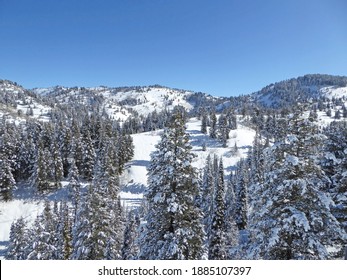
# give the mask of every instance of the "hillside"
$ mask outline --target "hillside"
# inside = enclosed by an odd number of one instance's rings
[[[257,102],[264,106],[274,108],[281,108],[295,105],[297,103],[305,103],[325,97],[330,98],[335,95],[340,97],[345,96],[347,84],[347,77],[315,74],[317,75],[308,75],[283,81],[268,85],[259,91],[252,94],[252,98],[254,102]]]
[[[64,87],[42,88],[32,89],[33,92],[59,103],[60,104],[76,106],[78,103],[88,107],[98,106],[100,110],[105,111],[108,116],[116,120],[124,121],[131,117],[139,115],[144,116],[154,112],[170,111],[177,105],[184,107],[188,111],[193,111],[205,104],[213,104],[217,105],[226,101],[226,98],[216,98],[206,94],[154,85],[155,86],[133,87],[127,87],[111,88],[103,86],[90,88],[79,87],[69,88]]]
[[[308,75],[272,84],[253,94],[238,97],[220,98],[201,93],[158,86],[109,88],[104,86],[91,88],[75,87],[57,87],[28,90],[13,82],[0,80],[0,195],[0,259],[4,258],[8,250],[15,254],[13,239],[13,222],[22,217],[28,233],[25,259],[60,259],[64,258],[83,259],[84,246],[93,246],[107,236],[116,243],[107,245],[103,250],[112,250],[113,257],[101,255],[94,258],[125,258],[123,241],[146,227],[148,215],[156,211],[147,207],[161,201],[160,193],[151,201],[144,200],[159,177],[170,178],[169,174],[162,174],[149,180],[148,170],[153,154],[174,160],[176,151],[169,142],[157,152],[157,146],[164,138],[164,128],[173,127],[178,113],[186,123],[186,132],[193,157],[176,165],[191,165],[196,171],[196,197],[189,196],[199,208],[207,237],[204,246],[211,246],[214,211],[219,211],[219,223],[225,223],[222,235],[227,237],[217,246],[224,246],[226,258],[271,259],[342,259],[342,248],[347,242],[347,203],[346,183],[347,149],[347,78],[325,75]],[[62,248],[55,240],[70,237],[64,257],[58,254]],[[94,234],[93,223],[105,229],[95,241],[87,239]],[[79,247],[81,235],[92,243]],[[177,202],[161,210],[179,209]],[[211,251],[206,251],[201,258],[213,258]],[[298,243],[288,245],[288,234]],[[34,245],[53,246],[51,251]],[[180,195],[171,193],[168,202]],[[130,242],[144,242],[138,236]],[[90,219],[94,219],[90,226],[83,223]],[[132,250],[140,250],[136,244]],[[183,124],[177,130],[182,132]],[[68,226],[69,232],[62,232]]]

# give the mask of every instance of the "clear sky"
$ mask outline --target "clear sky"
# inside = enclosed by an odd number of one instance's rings
[[[270,83],[310,73],[320,73],[340,75],[347,75],[347,0],[339,0],[155,0],[0,0],[0,79],[9,79],[29,88],[59,85],[70,86],[121,86],[158,84],[172,87],[205,92],[218,96],[229,96],[251,93]]]

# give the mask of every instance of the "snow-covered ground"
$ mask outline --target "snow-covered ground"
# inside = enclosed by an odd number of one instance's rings
[[[207,156],[215,154],[220,157],[222,157],[226,175],[230,174],[241,157],[246,157],[249,149],[252,145],[255,135],[255,131],[239,124],[238,129],[231,131],[227,147],[223,148],[219,140],[212,139],[207,135],[201,133],[201,121],[195,118],[188,120],[187,127],[187,132],[189,133],[193,150],[196,156],[193,162],[193,166],[200,170],[204,168]],[[138,205],[143,197],[143,191],[147,186],[147,170],[150,160],[150,155],[155,149],[155,145],[159,142],[162,130],[148,132],[132,135],[135,148],[133,160],[129,164],[124,173],[121,179],[121,183],[125,185],[121,194],[121,196],[126,204],[130,207],[134,205]],[[239,149],[237,155],[233,155],[231,150],[236,144]],[[202,147],[205,142],[207,151],[203,151]]]
[[[338,88],[331,86],[327,87],[324,87],[320,89],[320,91],[323,95],[324,96],[330,99],[336,98],[340,98],[345,97],[347,96],[347,87],[338,87]]]
[[[202,169],[206,161],[206,157],[210,154],[215,154],[223,158],[226,175],[229,174],[241,157],[246,157],[247,152],[252,143],[256,132],[240,124],[237,130],[230,131],[230,137],[227,148],[223,148],[220,142],[200,132],[201,126],[201,121],[194,118],[187,123],[187,132],[190,134],[193,151],[196,155],[193,164],[197,169]],[[141,204],[143,197],[143,192],[147,186],[147,167],[150,161],[150,155],[155,149],[155,145],[159,142],[162,130],[142,133],[132,135],[135,148],[133,160],[127,166],[121,178],[121,183],[124,189],[120,194],[123,204],[127,207],[135,207]],[[22,216],[26,219],[27,222],[32,223],[38,214],[42,211],[43,205],[43,201],[41,200],[28,190],[21,189],[17,191],[13,200],[9,202],[0,202],[0,260],[2,258],[1,253],[3,253],[9,239],[9,233],[12,222]],[[49,196],[50,200],[60,199],[66,195],[66,182],[64,182],[63,187],[64,188]],[[236,141],[240,153],[236,156],[232,156],[230,147],[234,147]],[[203,143],[206,143],[206,151],[201,150]]]

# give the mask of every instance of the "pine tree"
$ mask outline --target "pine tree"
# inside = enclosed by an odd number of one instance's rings
[[[31,176],[32,185],[36,188],[38,192],[42,193],[50,189],[50,165],[51,167],[50,161],[51,157],[50,153],[48,149],[43,148],[42,143],[40,143],[37,148],[37,153],[34,165],[33,172]]]
[[[140,224],[140,220],[139,216],[134,212],[136,211],[130,211],[128,217],[128,219],[124,233],[124,241],[122,249],[122,259],[125,260],[132,260],[137,259],[139,252],[139,248],[138,243]]]
[[[88,130],[87,133],[83,139],[83,154],[82,173],[86,180],[92,180],[93,176],[94,167],[96,159],[96,156],[94,147],[92,139],[90,134]]]
[[[239,154],[239,150],[236,142],[235,140],[235,143],[233,147],[231,149],[231,155],[235,157],[236,156]]]
[[[56,259],[63,260],[67,260],[69,259],[72,252],[72,221],[68,205],[66,201],[62,201],[60,204],[59,210],[57,213],[57,217],[58,221],[56,225],[56,234],[57,238],[56,243],[56,247],[57,251],[56,255]]]
[[[76,222],[73,228],[73,250],[71,256],[72,259],[98,260],[103,259],[121,259],[121,250],[123,230],[122,222],[120,219],[120,206],[117,199],[119,187],[115,178],[110,175],[108,168],[111,165],[104,165],[98,161],[94,173],[95,178],[89,187],[88,192],[83,202],[77,211]],[[102,162],[108,162],[107,160]]]
[[[228,259],[240,259],[240,256],[237,255],[236,251],[238,244],[239,235],[239,231],[234,219],[235,215],[235,185],[233,173],[231,172],[227,182],[227,185],[225,197],[225,216],[226,238],[226,247],[228,254]]]
[[[213,112],[211,115],[211,126],[209,132],[210,137],[214,139],[218,138],[217,137],[217,118],[215,113]]]
[[[27,259],[34,260],[52,260],[57,258],[56,235],[56,222],[51,209],[49,201],[45,201],[44,209],[42,214],[37,217],[35,221],[33,226],[29,232],[29,235],[34,237],[31,245],[28,249],[28,254]]]
[[[237,127],[237,118],[235,114],[233,112],[229,111],[226,116],[226,117],[228,123],[228,127],[230,130],[234,130],[237,129],[238,125]]]
[[[199,187],[195,169],[191,165],[194,156],[191,151],[191,147],[189,143],[189,137],[185,130],[184,115],[179,109],[176,109],[168,128],[164,130],[160,141],[156,147],[158,149],[151,156],[151,163],[148,170],[148,191],[146,194],[149,206],[146,228],[142,240],[140,256],[141,259],[199,259],[203,258],[205,253],[204,244],[204,233],[203,226],[201,222],[202,214],[200,210],[195,204],[195,197],[197,196]]]
[[[12,223],[10,231],[9,244],[9,245],[7,250],[6,259],[11,260],[25,260],[27,257],[27,253],[25,249],[27,248],[29,240],[28,231],[27,226],[25,221],[22,217]]]
[[[16,184],[15,180],[12,173],[12,169],[10,165],[10,163],[6,156],[0,154],[0,193],[1,197],[5,200],[10,200],[12,197],[12,190],[15,188]]]
[[[289,121],[289,135],[284,139],[266,150],[266,164],[264,182],[254,194],[255,199],[252,204],[252,212],[250,218],[251,229],[254,240],[251,257],[269,259],[329,259],[328,246],[335,246],[346,240],[346,235],[341,229],[339,224],[330,212],[330,199],[323,191],[329,182],[327,178],[315,161],[321,145],[322,136],[317,132],[317,128],[307,119],[303,119],[298,114],[294,114]]]
[[[207,240],[209,240],[210,232],[211,221],[213,201],[214,188],[215,186],[214,181],[215,183],[213,168],[212,164],[211,157],[212,156],[208,155],[206,161],[205,168],[204,166],[201,188],[201,195],[202,201],[200,207],[202,209],[203,215],[203,222]]]
[[[208,118],[205,110],[204,112],[203,110],[202,117],[201,132],[205,134],[207,134],[207,128]]]
[[[323,169],[332,182],[329,192],[330,193],[335,204],[332,207],[332,211],[334,215],[347,232],[347,174],[346,170],[347,166],[347,122],[343,121],[339,122],[333,122],[323,131],[327,137],[325,143],[324,150],[325,152],[321,160],[321,165]]]
[[[218,260],[222,260],[227,258],[226,241],[226,235],[225,212],[226,214],[225,200],[224,171],[223,162],[221,157],[219,164],[218,172],[216,175],[216,180],[213,200],[214,200],[212,212],[211,227],[211,231],[209,239],[209,259]]]
[[[220,115],[218,123],[218,137],[221,141],[224,148],[227,147],[227,141],[229,138],[230,129],[228,125],[226,116],[222,114],[223,115]]]
[[[248,222],[248,192],[246,175],[247,171],[246,162],[242,159],[238,164],[237,174],[236,174],[235,197],[235,206],[234,211],[235,218],[234,218],[239,230],[243,230],[246,229]]]
[[[69,192],[72,199],[72,203],[74,210],[74,216],[76,216],[80,202],[80,194],[81,184],[79,178],[78,170],[74,159],[72,159],[70,165],[69,173],[68,177],[69,181]]]
[[[63,178],[64,174],[63,163],[60,151],[58,145],[55,140],[52,144],[51,151],[52,155],[51,172],[51,179],[54,183],[55,188],[57,188],[61,187],[61,181]]]

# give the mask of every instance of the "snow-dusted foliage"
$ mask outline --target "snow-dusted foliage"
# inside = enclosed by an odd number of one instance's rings
[[[207,240],[209,239],[210,233],[211,219],[213,202],[214,188],[215,182],[213,168],[210,155],[208,155],[205,166],[203,172],[201,187],[201,201],[200,208],[202,209],[203,215],[203,222],[205,230],[207,236]]]
[[[12,223],[10,233],[9,245],[7,250],[6,259],[11,260],[25,260],[27,256],[26,247],[27,249],[29,239],[27,226],[25,221],[22,217]]]
[[[109,165],[101,165],[98,163],[94,173],[95,178],[90,186],[82,204],[78,209],[75,223],[72,231],[73,235],[73,249],[71,259],[95,260],[106,259],[121,259],[121,248],[123,231],[123,227],[121,217],[121,208],[118,202],[117,196],[119,191],[116,178],[110,172]]]
[[[7,155],[1,155],[0,153],[0,193],[1,197],[5,200],[9,200],[12,196],[12,191],[16,185],[16,183],[12,173],[12,169],[9,161],[6,156]]]
[[[243,230],[247,227],[248,221],[248,183],[247,185],[248,177],[248,173],[247,164],[243,159],[237,164],[237,169],[235,181],[235,195],[234,216],[235,222],[239,230]]]
[[[0,241],[0,258],[17,259],[271,259],[342,259],[346,238],[343,229],[347,230],[347,96],[346,77],[319,75],[306,76],[273,84],[254,94],[227,98],[215,98],[205,94],[166,88],[161,86],[110,88],[57,87],[48,89],[26,90],[14,83],[0,80]],[[173,109],[178,103],[190,111],[185,112]],[[224,184],[224,174],[230,174],[230,179]]]
[[[289,123],[290,130],[288,136],[282,141],[275,143],[272,147],[265,150],[265,170],[264,183],[255,185],[252,210],[249,222],[254,244],[250,248],[250,258],[275,259],[329,259],[328,247],[342,244],[346,240],[346,236],[335,217],[331,214],[330,207],[332,203],[329,197],[324,191],[329,183],[329,180],[315,161],[323,137],[317,133],[316,127],[307,119],[303,119],[294,113]]]
[[[333,122],[323,131],[327,135],[327,139],[325,147],[325,152],[321,163],[325,171],[332,181],[332,185],[329,191],[335,204],[333,207],[333,213],[347,232],[347,121],[341,121],[339,122]]]
[[[172,120],[168,128],[164,130],[160,141],[157,146],[157,150],[151,155],[151,162],[148,172],[148,189],[146,196],[148,203],[148,213],[146,218],[147,222],[141,244],[140,259],[177,259],[184,260],[201,259],[205,257],[204,240],[205,236],[201,220],[202,216],[201,210],[195,204],[195,198],[198,193],[198,181],[196,172],[191,164],[194,156],[191,151],[191,147],[189,143],[189,137],[185,130],[184,117],[184,112],[178,107],[173,115]]]
[[[222,158],[221,157],[219,164],[215,182],[212,207],[210,231],[208,243],[209,247],[208,258],[216,260],[222,260],[227,258],[226,235],[226,220],[225,213],[226,215],[225,196],[224,171]]]
[[[122,259],[127,260],[132,260],[137,259],[139,252],[139,246],[138,241],[140,226],[140,218],[138,214],[134,211],[130,211],[128,215],[128,218],[124,232],[124,241],[122,249]]]

